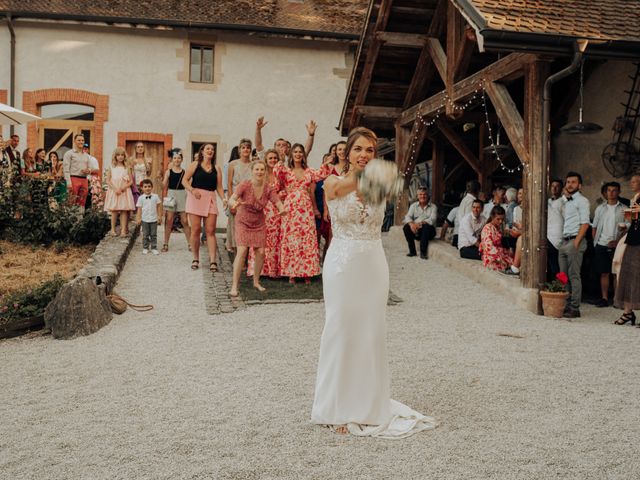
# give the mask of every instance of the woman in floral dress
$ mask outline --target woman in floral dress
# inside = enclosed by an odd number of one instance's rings
[[[487,268],[494,270],[504,271],[511,267],[514,260],[509,250],[502,246],[502,234],[501,230],[505,217],[505,210],[500,206],[496,206],[491,211],[490,219],[487,224],[483,227],[481,235],[481,243],[479,249],[481,254],[483,265]]]
[[[264,264],[262,270],[261,275],[273,278],[277,278],[281,276],[280,269],[280,258],[281,236],[282,218],[274,204],[269,202],[264,209],[266,228],[266,242],[264,250]],[[264,156],[267,169],[266,179],[267,183],[273,190],[277,192],[281,201],[285,200],[286,194],[274,173],[274,169],[279,161],[279,157],[278,152],[274,149],[270,149],[265,152]],[[249,257],[247,271],[247,276],[254,276],[255,253],[252,247],[249,252]]]
[[[302,278],[309,284],[312,277],[319,275],[321,271],[313,207],[311,199],[313,183],[324,179],[332,172],[331,164],[325,164],[318,172],[308,168],[305,150],[301,144],[294,144],[288,166],[280,165],[276,166],[276,175],[288,193],[284,203],[288,214],[282,221],[282,239],[280,253],[281,275],[289,277],[290,283],[295,283],[295,278]]]

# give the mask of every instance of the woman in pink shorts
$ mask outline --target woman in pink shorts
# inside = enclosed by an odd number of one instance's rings
[[[199,251],[202,220],[205,220],[205,230],[210,259],[209,269],[213,272],[217,271],[216,253],[217,249],[215,233],[218,213],[216,197],[216,191],[226,209],[226,201],[222,186],[222,173],[220,167],[215,164],[215,149],[212,144],[208,143],[201,146],[194,161],[187,167],[182,183],[187,191],[186,212],[189,216],[189,222],[191,226],[191,236],[190,240],[193,256],[191,267],[194,271],[199,268]]]

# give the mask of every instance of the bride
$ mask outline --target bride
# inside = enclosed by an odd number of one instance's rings
[[[389,272],[381,240],[381,228],[385,207],[384,203],[377,205],[363,204],[357,189],[358,175],[376,154],[377,137],[370,129],[356,128],[350,133],[346,148],[347,163],[345,176],[331,176],[326,179],[324,189],[332,221],[333,239],[324,262],[323,282],[326,316],[325,325],[321,340],[315,395],[312,413],[312,423],[328,426],[338,433],[389,438],[403,438],[425,429],[435,428],[435,421],[390,398],[390,384],[386,346],[386,325],[385,314],[389,285]]]

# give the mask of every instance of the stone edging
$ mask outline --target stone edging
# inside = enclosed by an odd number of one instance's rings
[[[140,227],[131,223],[129,226],[130,235],[125,238],[107,236],[102,239],[91,256],[88,260],[86,265],[79,271],[76,277],[84,277],[94,279],[99,276],[103,285],[104,283],[107,295],[111,293],[124,266],[131,250],[140,232]]]

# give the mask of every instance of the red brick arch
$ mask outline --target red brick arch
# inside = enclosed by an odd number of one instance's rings
[[[40,113],[40,106],[53,103],[73,103],[91,106],[95,108],[94,119],[94,138],[92,138],[92,153],[102,165],[103,153],[104,123],[108,121],[109,107],[109,96],[83,90],[63,88],[54,88],[31,91],[27,91],[23,92],[23,109],[28,112],[38,116]],[[37,122],[30,122],[27,127],[27,143],[29,147],[35,150],[38,146]]]

